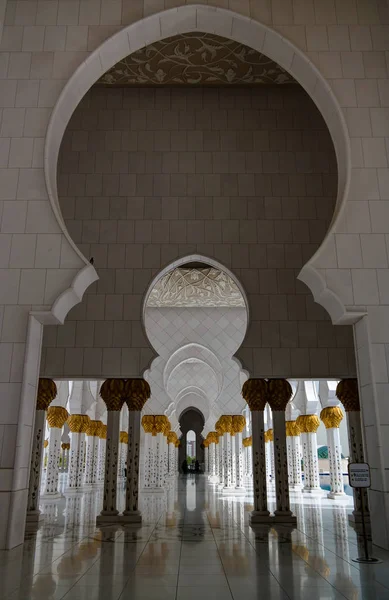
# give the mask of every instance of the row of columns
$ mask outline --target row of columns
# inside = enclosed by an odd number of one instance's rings
[[[176,433],[171,430],[171,425],[168,419],[165,415],[144,415],[142,418],[142,425],[145,433],[144,442],[144,470],[143,487],[146,492],[163,493],[166,487],[174,481],[174,477],[178,472],[178,450],[180,443]]]

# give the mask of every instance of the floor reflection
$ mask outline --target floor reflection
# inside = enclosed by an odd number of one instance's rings
[[[45,519],[37,531],[26,531],[26,544],[7,553],[0,553],[0,598],[12,600],[28,599],[77,600],[195,600],[246,600],[263,599],[270,600],[389,599],[389,553],[374,549],[384,563],[374,566],[364,566],[351,562],[358,553],[357,538],[347,519],[351,506],[347,500],[340,502],[293,495],[293,508],[298,518],[298,527],[294,530],[281,526],[259,526],[252,530],[248,524],[249,513],[252,508],[252,497],[223,497],[201,476],[188,476],[177,481],[166,494],[141,494],[140,501],[143,521],[141,526],[113,526],[97,529],[94,524],[102,502],[102,488],[98,487],[92,491],[68,496],[55,502],[42,502],[41,509]],[[124,484],[119,493],[120,507],[124,501]]]

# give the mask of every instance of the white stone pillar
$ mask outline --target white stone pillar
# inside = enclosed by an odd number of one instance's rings
[[[100,430],[99,436],[98,447],[98,453],[97,482],[100,483],[104,482],[105,466],[106,443],[107,431],[107,426],[103,424]]]
[[[321,411],[320,417],[326,427],[330,480],[331,489],[327,496],[328,498],[333,499],[337,497],[345,495],[343,483],[342,461],[341,454],[341,447],[339,431],[339,427],[343,417],[343,412],[339,406],[328,406]]]
[[[252,410],[252,450],[253,472],[254,502],[254,509],[250,516],[250,522],[254,524],[268,521],[270,514],[267,507],[267,486],[265,454],[264,410]]]
[[[70,445],[69,464],[67,485],[65,493],[80,492],[83,482],[84,461],[85,449],[85,433],[90,421],[89,417],[87,415],[77,414],[73,414],[68,417],[68,423],[70,431]]]
[[[208,442],[204,441],[204,463],[205,475],[208,475],[209,473],[209,447]]]
[[[288,471],[285,412],[287,405],[293,394],[292,388],[288,381],[284,379],[270,379],[268,382],[268,401],[272,410],[273,422],[275,477],[276,499],[276,510],[273,512],[277,522],[296,523],[296,518],[290,509],[288,477]]]
[[[209,478],[211,483],[217,483],[216,468],[215,454],[216,452],[216,445],[214,439],[210,438],[209,437],[210,442],[209,447],[209,460],[210,476]]]
[[[267,482],[269,486],[274,484],[275,479],[274,476],[274,462],[273,439],[273,429],[269,429],[264,433],[265,447],[266,471]]]
[[[50,429],[49,433],[48,456],[45,479],[44,486],[43,498],[55,500],[63,496],[58,491],[59,467],[61,448],[61,442],[62,428],[68,417],[68,413],[66,409],[60,406],[49,406],[47,413],[47,419]]]
[[[163,449],[163,467],[164,483],[164,487],[166,487],[169,485],[168,472],[168,468],[169,446],[167,438],[167,437],[170,432],[165,431],[164,434],[164,439],[162,447]]]
[[[221,420],[225,429],[223,435],[223,453],[224,475],[224,479],[222,493],[226,494],[230,494],[234,488],[232,479],[233,475],[233,471],[232,467],[233,463],[232,456],[232,440],[231,435],[232,417],[229,415],[223,415]]]
[[[301,491],[303,486],[302,482],[301,457],[300,430],[295,420],[290,421],[286,421],[287,450],[288,468],[289,489],[293,491]]]
[[[119,447],[119,435],[121,411],[125,398],[125,380],[119,379],[106,379],[100,389],[100,395],[107,407],[107,431],[105,461],[105,469],[103,495],[103,508],[96,521],[97,525],[119,521],[117,505],[117,483],[118,469]]]
[[[323,493],[320,486],[319,468],[317,448],[317,430],[320,424],[319,418],[315,415],[301,415],[297,418],[296,422],[301,432],[301,439],[303,459],[304,479],[304,483],[303,492],[306,493],[320,495]]]
[[[149,491],[155,488],[155,455],[156,435],[153,435],[152,430],[153,432],[154,417],[150,415],[145,415],[142,419],[142,425],[145,431],[144,442],[144,469],[143,486],[146,491]]]
[[[245,427],[246,421],[245,417],[241,415],[234,415],[232,419],[232,429],[235,434],[232,438],[232,442],[234,449],[233,455],[234,465],[234,472],[235,494],[240,494],[244,495],[246,492],[244,481],[244,458],[243,454],[244,450],[243,443],[243,431]]]
[[[86,437],[85,444],[86,448],[85,455],[85,466],[83,482],[83,489],[91,489],[92,484],[94,483],[93,478],[94,464],[97,458],[95,458],[95,436],[97,435],[100,428],[100,421],[94,420],[90,420],[88,426],[86,430]]]
[[[225,468],[224,459],[224,434],[220,430],[216,432],[215,452],[216,476],[218,480],[218,485],[219,489],[223,489],[224,485]]]
[[[29,484],[27,504],[27,514],[26,518],[28,522],[33,521],[39,521],[41,517],[39,507],[40,489],[42,466],[45,426],[46,411],[51,403],[57,395],[57,387],[53,380],[40,377],[38,385],[35,416],[34,430],[32,442]]]
[[[92,471],[91,478],[91,484],[94,485],[98,482],[98,471],[99,449],[99,436],[100,428],[102,425],[101,421],[100,423],[99,428],[95,435],[93,437],[93,447],[92,451],[93,455]]]
[[[138,380],[138,388],[139,402],[135,402],[135,397],[131,401],[127,400],[129,410],[128,437],[128,449],[127,460],[126,505],[122,520],[131,523],[140,523],[142,519],[139,509],[139,466],[140,444],[141,410],[145,402],[150,395],[150,390],[148,384],[143,380]],[[141,396],[143,390],[146,396],[144,400]]]
[[[168,446],[168,478],[171,483],[175,478],[176,473],[175,468],[175,457],[176,449],[175,445],[177,441],[177,436],[174,432],[170,432],[167,438]]]

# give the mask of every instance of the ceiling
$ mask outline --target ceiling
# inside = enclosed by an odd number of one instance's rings
[[[276,63],[264,55],[243,44],[216,35],[196,32],[176,35],[153,43],[133,53],[112,67],[98,80],[97,85],[116,86],[166,86],[195,85],[200,86],[297,84],[293,77]]]

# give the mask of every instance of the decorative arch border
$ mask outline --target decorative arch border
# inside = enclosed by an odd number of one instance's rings
[[[198,343],[189,343],[174,352],[166,363],[163,374],[163,380],[166,390],[167,384],[174,369],[183,362],[188,360],[194,358],[206,363],[211,367],[218,379],[219,385],[219,389],[221,389],[223,384],[222,370],[222,366],[218,358],[213,351]],[[196,351],[200,352],[204,354],[202,358],[196,355]]]
[[[343,302],[328,288],[324,279],[314,265],[322,252],[338,218],[345,208],[350,186],[351,170],[351,153],[349,135],[343,114],[334,93],[321,73],[302,51],[276,31],[259,22],[226,9],[194,4],[159,12],[127,26],[108,39],[80,65],[64,87],[51,116],[46,137],[44,160],[45,176],[49,199],[56,218],[67,240],[83,262],[88,263],[69,235],[60,210],[57,189],[57,167],[60,145],[67,125],[77,105],[93,84],[109,69],[125,57],[147,45],[177,34],[195,31],[220,35],[247,45],[271,58],[292,75],[308,93],[319,109],[328,127],[334,144],[338,166],[338,188],[337,201],[333,218],[325,238],[315,254],[301,270],[299,277],[310,288],[315,300],[327,310],[334,322],[352,322],[361,316],[354,313],[348,314]]]

